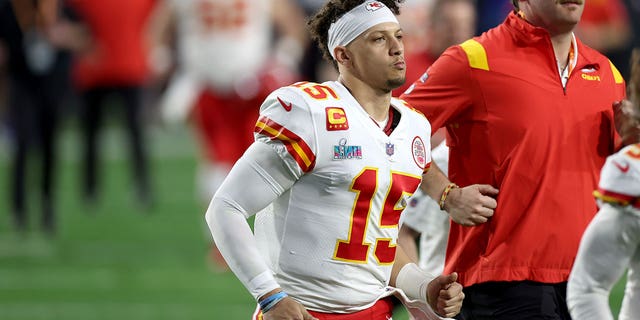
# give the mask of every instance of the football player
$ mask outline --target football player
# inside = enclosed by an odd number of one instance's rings
[[[256,319],[390,319],[393,306],[390,296],[395,294],[405,298],[411,312],[421,312],[418,319],[437,319],[437,315],[451,317],[459,312],[464,295],[455,273],[435,277],[427,274],[408,258],[396,243],[400,213],[425,176],[427,193],[444,201],[487,202],[477,191],[478,185],[462,188],[461,196],[447,201],[446,190],[452,185],[437,167],[430,168],[430,126],[426,118],[401,101],[391,97],[391,90],[405,82],[402,31],[396,18],[401,0],[364,1],[360,0],[333,0],[327,2],[309,22],[312,36],[339,71],[338,80],[321,83],[300,82],[274,91],[262,104],[255,128],[255,141],[235,165],[211,201],[206,216],[213,238],[232,270],[257,301]],[[269,205],[273,210],[262,211],[256,216],[254,233],[245,219]]]
[[[170,56],[169,46],[171,30],[175,28],[176,56],[176,69],[160,102],[163,120],[169,123],[181,122],[188,118],[192,121],[201,144],[203,157],[199,164],[196,183],[200,198],[209,201],[232,166],[253,141],[251,133],[260,104],[270,92],[295,80],[302,48],[306,40],[303,11],[291,0],[163,0],[154,13],[154,63],[161,74]],[[278,34],[275,44],[273,34]]]
[[[618,320],[638,319],[640,312],[640,234],[640,146],[638,133],[640,129],[640,51],[636,50],[632,67],[632,79],[630,83],[630,101],[625,101],[623,107],[635,120],[630,122],[622,136],[634,139],[636,143],[627,146],[608,158],[602,170],[598,189],[594,193],[599,202],[600,209],[584,233],[574,265],[569,278],[567,293],[567,303],[573,319],[588,320],[602,320],[613,319],[609,305],[608,297],[612,288],[628,267],[626,289]]]

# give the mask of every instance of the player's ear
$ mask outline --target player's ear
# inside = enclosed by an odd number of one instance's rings
[[[351,62],[350,55],[351,54],[347,51],[346,47],[341,46],[337,46],[334,50],[335,57],[338,64],[343,65],[347,64]]]

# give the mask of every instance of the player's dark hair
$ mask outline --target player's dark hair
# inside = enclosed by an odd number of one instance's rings
[[[512,3],[515,9],[518,10],[519,10],[519,0],[512,0]]]
[[[307,24],[312,38],[316,43],[323,54],[323,57],[329,61],[337,68],[337,64],[330,54],[328,47],[328,31],[332,23],[336,21],[346,13],[364,2],[363,0],[329,0],[308,20]],[[398,15],[400,12],[400,3],[404,2],[404,0],[377,0],[386,5],[394,14]]]

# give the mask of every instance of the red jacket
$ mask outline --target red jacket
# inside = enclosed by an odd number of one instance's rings
[[[577,41],[577,63],[564,90],[559,74],[549,34],[545,29],[535,27],[512,13],[503,24],[461,45],[449,48],[428,71],[428,75],[417,81],[413,91],[400,97],[426,115],[435,131],[442,126],[447,127],[447,142],[450,147],[449,178],[461,186],[479,183],[492,185],[500,190],[494,216],[485,224],[474,227],[465,227],[452,223],[447,250],[445,272],[458,271],[462,285],[468,286],[480,282],[526,280],[548,283],[567,281],[582,233],[598,209],[591,193],[597,186],[600,170],[607,156],[614,152],[616,135],[613,123],[612,103],[624,98],[625,86],[623,78],[606,57]]]
[[[132,86],[142,85],[148,76],[147,59],[147,49],[144,37],[145,28],[147,28],[147,21],[156,0],[105,0],[101,1],[83,0],[70,0],[69,3],[87,26],[93,38],[92,49],[76,57],[73,73],[76,86],[81,89],[85,89],[103,86]]]

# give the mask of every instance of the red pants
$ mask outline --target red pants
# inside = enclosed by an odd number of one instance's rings
[[[194,110],[193,119],[207,159],[212,162],[234,164],[253,141],[253,130],[259,114],[259,108],[266,95],[259,95],[249,100],[244,100],[234,95],[228,97],[218,96],[209,91],[204,91],[198,99]]]
[[[391,319],[394,306],[393,300],[390,296],[379,300],[372,306],[364,310],[349,314],[340,314],[324,313],[309,311],[308,312],[315,317],[321,320],[386,320]],[[263,320],[263,316],[258,307],[251,320]]]
[[[235,163],[254,140],[253,135],[254,128],[259,115],[259,108],[269,94],[279,87],[292,84],[297,77],[279,68],[263,70],[259,76],[260,86],[256,94],[251,97],[242,98],[238,95],[233,93],[222,95],[209,90],[204,91],[197,100],[192,116],[203,146],[206,158],[211,162],[224,163],[231,165]]]

